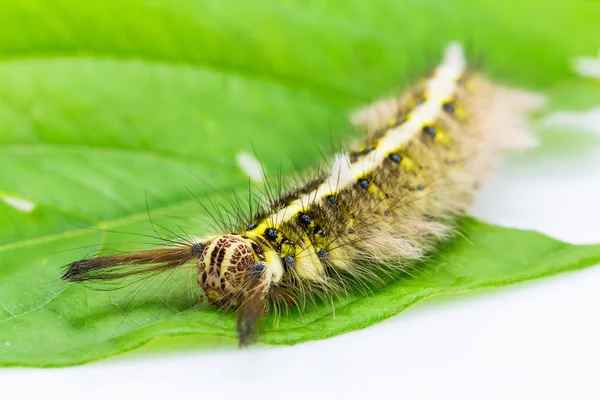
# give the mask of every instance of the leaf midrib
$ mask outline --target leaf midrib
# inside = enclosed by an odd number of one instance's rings
[[[64,144],[60,143],[43,142],[39,143],[27,143],[5,144],[0,144],[0,153],[6,151],[11,154],[19,152],[23,153],[54,152],[72,151],[80,154],[84,152],[96,152],[104,155],[108,154],[131,157],[140,157],[173,163],[185,164],[188,166],[205,167],[206,165],[196,161],[197,157],[174,153],[161,151],[154,151],[137,148],[102,146],[95,146],[67,143]],[[221,163],[220,168],[231,167],[231,164]],[[214,162],[218,163],[219,159]]]
[[[23,247],[31,246],[43,243],[47,243],[56,240],[81,236],[89,234],[91,230],[103,230],[142,220],[148,218],[147,212],[141,212],[139,213],[135,213],[123,218],[108,221],[104,221],[92,226],[82,229],[69,230],[54,234],[41,236],[36,238],[14,242],[6,245],[0,246],[0,252]],[[166,206],[160,207],[153,210],[155,212],[177,211],[198,203],[195,201],[190,200],[188,201],[172,203]],[[233,189],[231,188],[224,188],[223,190]]]
[[[172,59],[158,56],[154,57],[125,55],[105,53],[68,52],[61,53],[55,50],[57,53],[31,52],[20,52],[11,57],[9,53],[4,53],[0,58],[0,64],[7,64],[13,62],[27,62],[46,61],[64,59],[89,59],[94,61],[133,62],[157,66],[180,67],[185,67],[193,69],[209,70],[224,75],[236,75],[243,78],[275,85],[289,89],[306,91],[325,99],[347,102],[352,101],[370,101],[357,93],[348,92],[330,85],[324,85],[318,81],[270,72],[266,74],[251,68],[243,68],[239,65],[220,64],[210,60],[204,63],[194,62],[187,60]]]

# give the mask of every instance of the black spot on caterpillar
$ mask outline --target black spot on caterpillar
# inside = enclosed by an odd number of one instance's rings
[[[258,320],[269,310],[312,302],[314,298],[345,294],[358,284],[367,286],[378,279],[378,273],[386,268],[401,271],[412,269],[416,260],[421,260],[437,240],[448,238],[451,230],[447,222],[465,212],[490,161],[492,152],[511,145],[510,126],[497,126],[485,121],[504,121],[495,112],[525,113],[528,107],[524,98],[513,95],[511,107],[499,107],[509,96],[508,91],[493,84],[467,67],[459,45],[450,45],[442,63],[427,79],[399,98],[380,102],[358,114],[356,121],[371,133],[356,151],[336,155],[329,169],[291,191],[267,195],[259,210],[252,211],[246,219],[240,212],[233,227],[223,222],[227,233],[196,240],[191,239],[159,249],[128,252],[79,260],[68,265],[62,279],[73,282],[116,280],[134,275],[167,271],[182,265],[193,263],[198,267],[197,278],[205,296],[212,305],[238,312],[238,334],[242,346],[255,340]]]

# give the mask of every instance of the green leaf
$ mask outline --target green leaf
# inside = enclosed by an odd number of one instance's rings
[[[548,92],[558,82],[571,82],[568,57],[596,52],[600,8],[592,2],[553,3],[525,0],[496,3],[456,0],[443,2],[353,1],[340,2],[312,1],[102,1],[12,1],[0,3],[0,195],[30,202],[36,207],[28,213],[0,200],[0,365],[72,365],[135,349],[153,337],[190,334],[235,336],[234,317],[197,303],[198,290],[187,270],[169,278],[168,283],[158,279],[114,291],[97,291],[59,281],[61,266],[94,250],[83,246],[116,242],[147,241],[139,237],[106,232],[115,230],[140,234],[148,234],[145,193],[149,200],[153,215],[168,227],[182,227],[197,236],[206,232],[205,215],[188,193],[218,201],[221,193],[246,186],[246,178],[235,162],[235,154],[256,148],[268,172],[277,172],[282,159],[284,172],[319,162],[320,150],[352,134],[346,114],[374,98],[394,93],[426,70],[450,39],[470,43],[470,56],[486,54],[485,72],[500,80]],[[428,296],[521,281],[590,265],[600,260],[600,246],[571,246],[534,233],[494,227],[467,219],[461,225],[467,238],[448,243],[417,279],[399,281],[368,297],[351,297],[334,303],[335,318],[329,304],[281,319],[278,326],[266,320],[264,343],[292,343],[326,337],[373,324]]]

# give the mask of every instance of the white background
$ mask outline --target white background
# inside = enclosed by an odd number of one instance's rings
[[[0,369],[0,398],[70,399],[173,398],[197,399],[260,398],[268,399],[355,398],[359,399],[400,398],[474,399],[539,398],[600,399],[600,267],[477,294],[425,301],[380,324],[333,338],[289,347],[267,347],[247,349],[197,350],[113,359],[78,367],[58,369]],[[502,165],[484,187],[472,213],[478,217],[497,224],[541,231],[554,237],[574,243],[600,243],[600,144],[569,160],[564,155],[555,163]],[[543,124],[566,125],[600,135],[600,107],[583,112],[557,113],[547,117]]]

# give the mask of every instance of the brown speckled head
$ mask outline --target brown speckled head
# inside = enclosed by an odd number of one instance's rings
[[[241,301],[240,296],[251,277],[252,268],[257,261],[248,239],[245,239],[238,235],[225,235],[217,238],[204,248],[199,261],[199,272],[198,281],[210,303],[228,307],[236,306]]]

